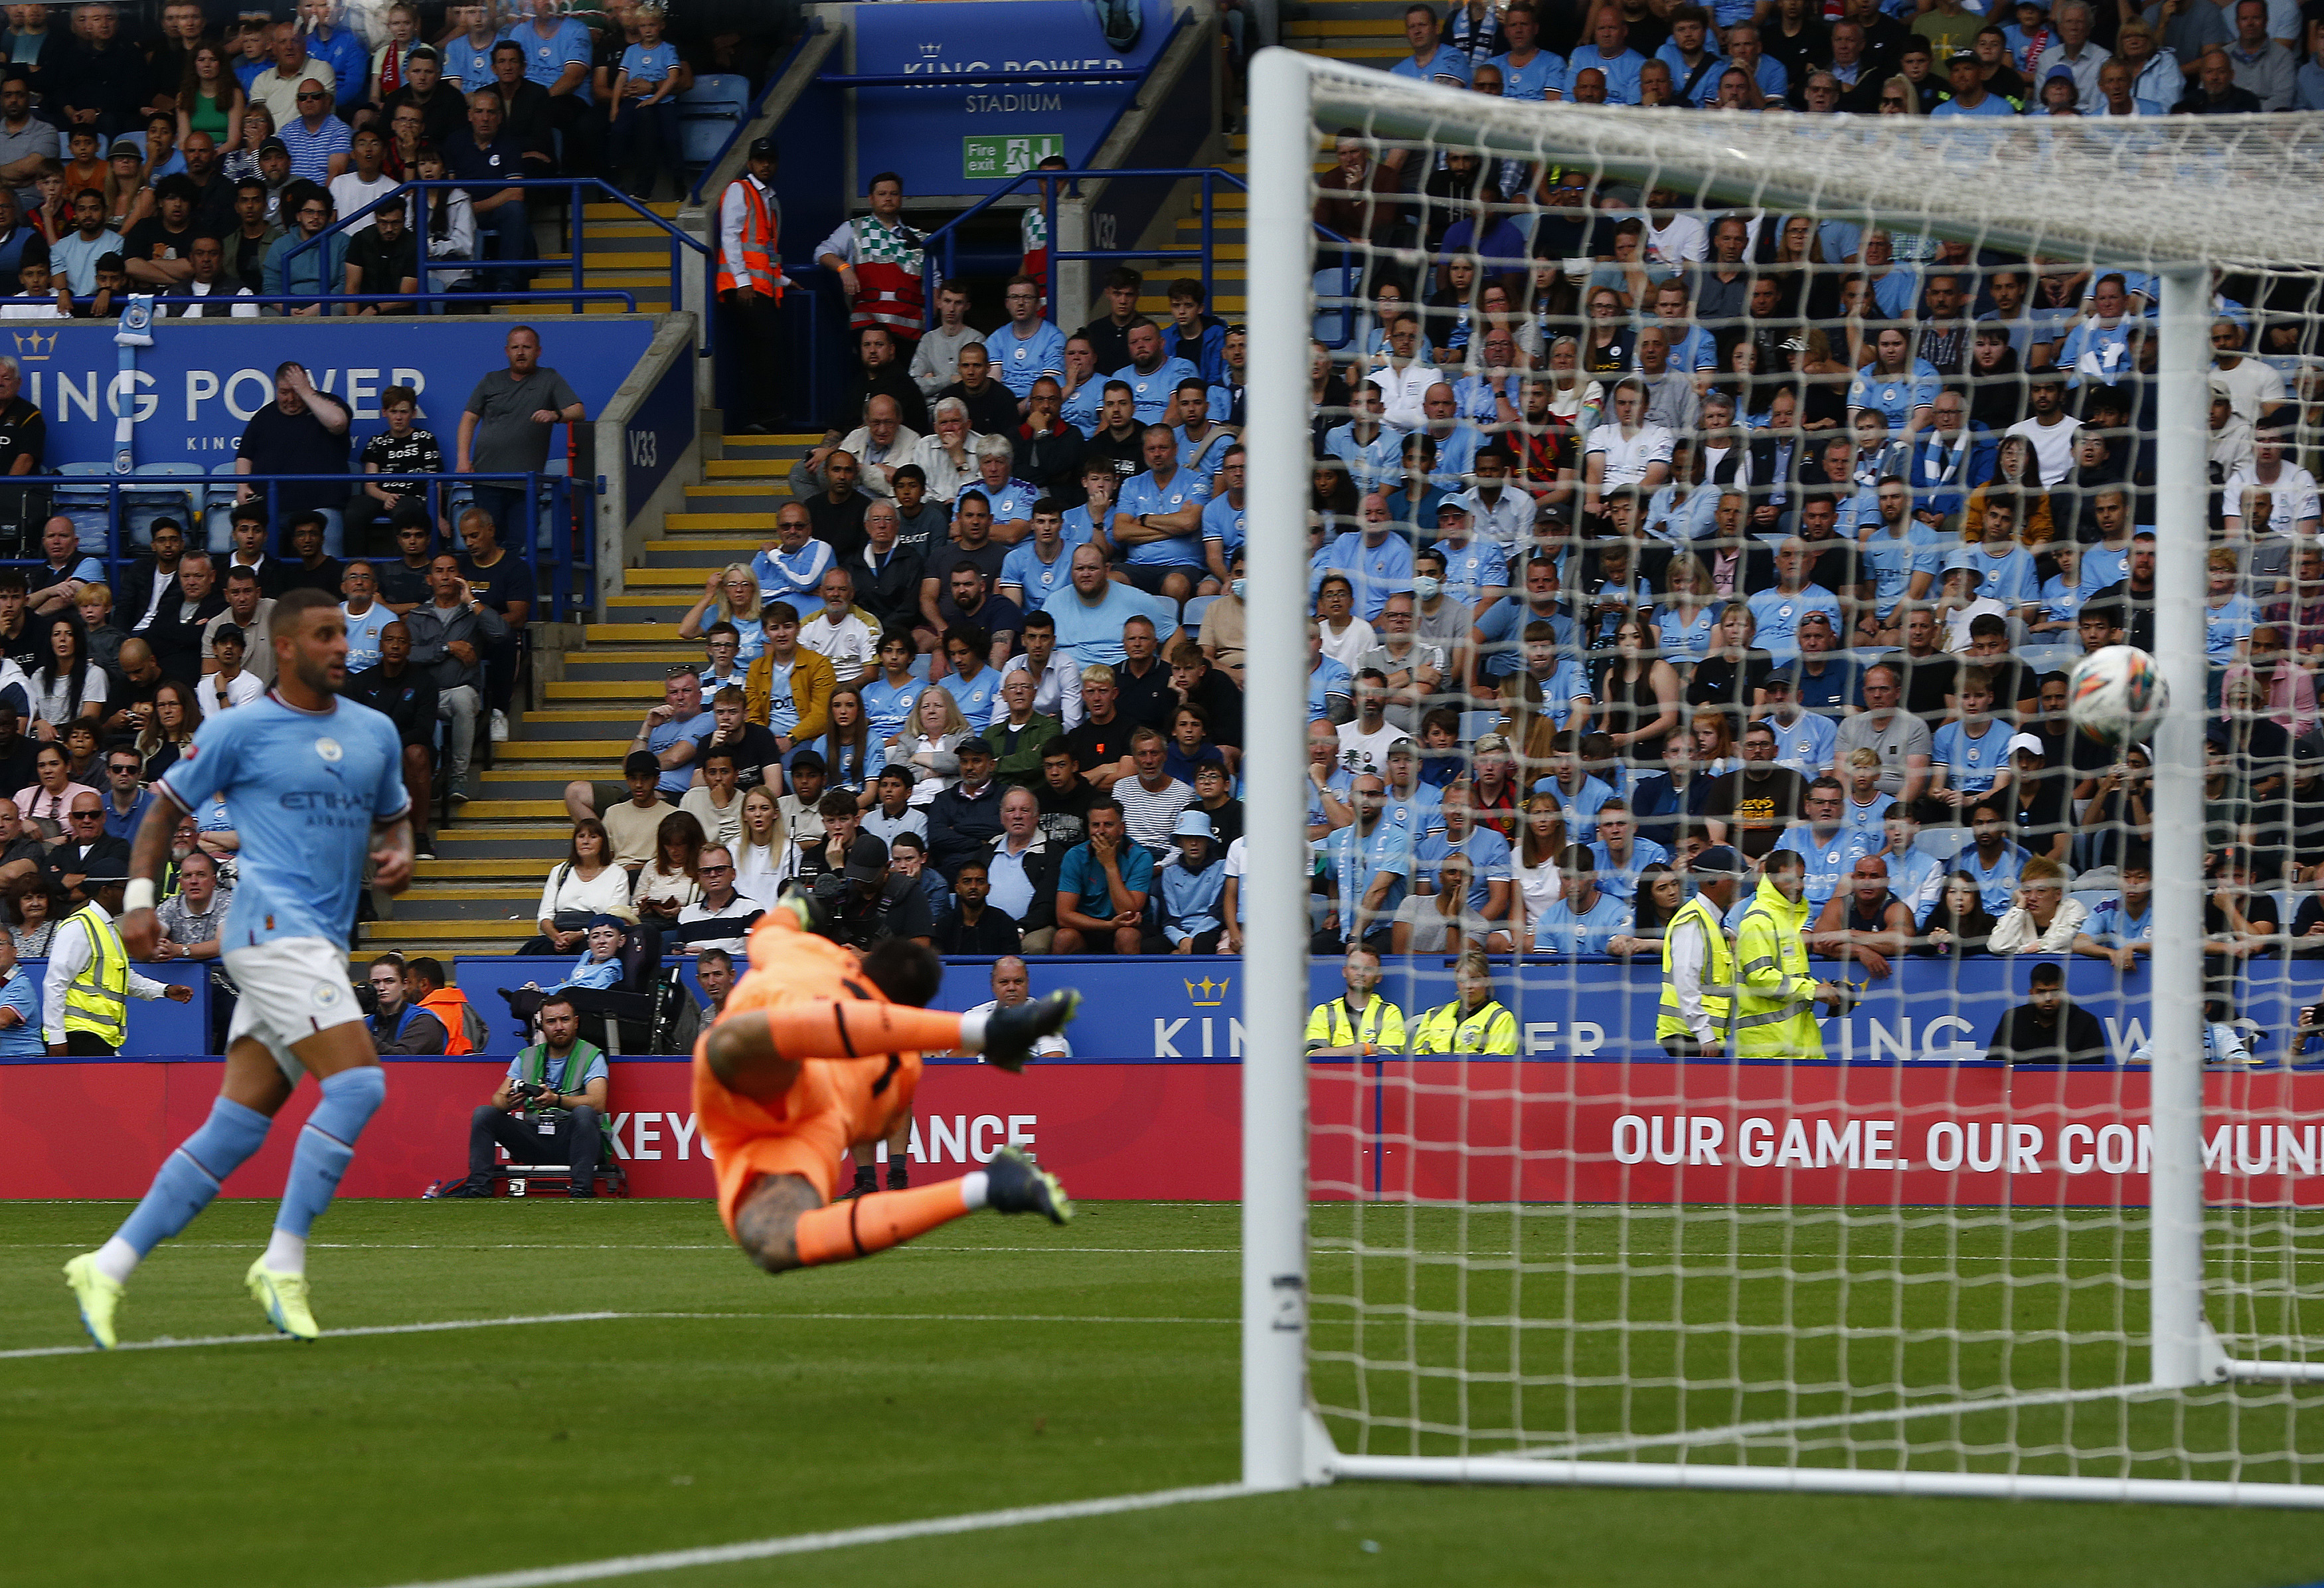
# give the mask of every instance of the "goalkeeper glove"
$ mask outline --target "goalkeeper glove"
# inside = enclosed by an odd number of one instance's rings
[[[983,1060],[1014,1075],[1035,1057],[1034,1045],[1038,1039],[1060,1034],[1076,1014],[1081,1000],[1079,992],[1067,989],[1019,1005],[993,1010],[987,1018],[983,1039]]]

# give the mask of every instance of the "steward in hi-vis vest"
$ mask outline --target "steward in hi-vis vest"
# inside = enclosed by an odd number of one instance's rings
[[[1719,1057],[1728,1048],[1736,980],[1734,957],[1722,920],[1740,884],[1741,861],[1731,846],[1717,845],[1702,851],[1688,868],[1699,889],[1665,927],[1662,955],[1663,982],[1656,1039],[1674,1057]]]
[[[1361,946],[1348,950],[1343,965],[1344,994],[1313,1007],[1305,1030],[1305,1051],[1309,1057],[1372,1057],[1386,1054],[1403,1055],[1406,1047],[1406,1019],[1398,1006],[1378,994],[1376,989],[1382,977],[1379,956]]]
[[[1803,859],[1794,850],[1774,850],[1764,858],[1757,896],[1737,928],[1735,955],[1738,985],[1732,1019],[1734,1053],[1739,1057],[1822,1059],[1824,1051],[1813,1008],[1819,1001],[1843,1011],[1848,998],[1836,985],[1813,979],[1807,971]]]
[[[773,433],[782,418],[781,397],[788,364],[780,307],[783,288],[790,283],[784,273],[779,251],[781,208],[771,184],[779,156],[774,138],[760,137],[749,145],[745,174],[730,183],[720,199],[717,290],[722,306],[741,331],[746,352],[747,433]]]

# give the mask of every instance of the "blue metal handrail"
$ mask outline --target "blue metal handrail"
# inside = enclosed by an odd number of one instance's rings
[[[519,490],[522,507],[521,533],[509,537],[504,546],[546,577],[541,618],[569,622],[594,605],[595,534],[592,526],[579,522],[581,503],[593,502],[590,491],[569,475],[537,472],[477,473],[386,476],[411,480],[428,498],[432,514],[444,517],[449,494],[479,484]],[[32,475],[6,476],[0,485],[45,491],[51,497],[51,516],[72,516],[56,498],[66,494],[106,494],[104,549],[79,553],[97,556],[106,568],[108,584],[118,590],[124,568],[145,549],[130,541],[123,512],[124,493],[147,497],[180,494],[194,500],[187,536],[189,549],[208,543],[201,525],[208,512],[210,492],[244,485],[328,485],[345,487],[350,498],[378,475],[349,473],[320,475]],[[284,516],[278,495],[266,502],[271,544],[280,547]],[[545,485],[549,547],[545,552],[540,545]],[[0,560],[6,567],[45,567],[42,559]]]
[[[1056,266],[1063,260],[1137,257],[1146,259],[1199,258],[1206,302],[1213,278],[1213,183],[1222,180],[1247,193],[1247,185],[1233,174],[1208,167],[1110,169],[1027,170],[926,236],[925,247],[941,254],[944,277],[954,276],[958,229],[965,223],[1029,182],[1054,183],[1075,181],[1082,179],[1199,179],[1202,183],[1202,243],[1196,249],[1116,249],[1062,253],[1056,247],[1057,188],[1047,187],[1040,195],[1050,243],[1044,272],[1044,302],[1056,303]],[[927,324],[935,325],[934,293],[929,293]]]
[[[213,309],[219,307],[310,307],[321,300],[315,294],[254,294],[198,297],[180,294],[153,296],[156,306],[198,305]],[[415,293],[339,293],[329,296],[334,305],[392,304],[456,304],[476,309],[479,293],[424,292]],[[636,307],[635,294],[626,290],[595,288],[577,292],[533,293],[526,296],[619,302],[634,313]],[[545,263],[561,265],[562,260]]]
[[[349,230],[392,197],[405,197],[410,209],[409,225],[421,243],[419,270],[422,287],[431,273],[453,270],[570,267],[571,287],[566,290],[487,293],[493,300],[585,301],[592,291],[583,287],[583,215],[586,191],[594,189],[600,200],[611,199],[662,230],[669,238],[673,309],[682,302],[683,250],[691,249],[702,258],[705,309],[697,328],[697,351],[706,356],[713,344],[710,319],[715,310],[715,250],[597,177],[550,179],[512,179],[497,184],[499,188],[564,189],[574,217],[569,259],[558,261],[519,260],[432,261],[425,256],[424,241],[428,235],[427,196],[429,191],[470,189],[475,183],[454,180],[407,180],[354,212],[338,217],[315,236],[300,240],[286,253],[285,263]],[[327,280],[321,292],[300,299],[305,302],[345,300],[350,296]]]
[[[1199,258],[1205,304],[1211,300],[1213,276],[1214,182],[1223,181],[1247,195],[1249,186],[1234,174],[1209,167],[1054,170],[1028,170],[928,235],[925,245],[933,253],[941,245],[942,275],[955,276],[956,228],[1030,181],[1049,184],[1074,182],[1084,179],[1199,179],[1202,183],[1200,245],[1194,249],[1122,248],[1063,251],[1056,247],[1057,187],[1045,185],[1041,198],[1050,245],[1045,252],[1044,303],[1056,304],[1056,267],[1064,261],[1133,258],[1149,260]],[[1329,243],[1346,247],[1349,240],[1316,222],[1312,231]],[[1352,328],[1353,306],[1342,304],[1343,327]],[[926,310],[928,326],[936,323],[933,292]]]

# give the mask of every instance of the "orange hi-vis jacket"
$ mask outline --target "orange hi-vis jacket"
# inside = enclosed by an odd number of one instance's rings
[[[742,201],[739,262],[733,258],[724,241],[724,217],[716,289],[721,293],[742,287],[780,301],[782,273],[778,262],[779,212],[753,179],[746,175],[730,184],[729,196],[738,191]],[[734,273],[738,262],[742,273]]]

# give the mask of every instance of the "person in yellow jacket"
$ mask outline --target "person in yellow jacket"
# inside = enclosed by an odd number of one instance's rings
[[[1415,1055],[1443,1053],[1517,1056],[1517,1023],[1511,1011],[1495,999],[1489,965],[1481,948],[1465,949],[1456,965],[1455,979],[1459,998],[1427,1012],[1418,1026],[1414,1045]]]
[[[800,623],[797,608],[788,601],[779,600],[764,604],[761,620],[766,640],[765,648],[746,672],[746,719],[773,730],[779,749],[787,756],[795,746],[810,744],[824,735],[829,725],[828,706],[837,681],[831,661],[798,643]]]
[[[1382,975],[1380,957],[1370,948],[1360,946],[1348,950],[1342,967],[1343,996],[1313,1007],[1305,1034],[1307,1057],[1371,1057],[1385,1054],[1402,1055],[1406,1048],[1406,1019],[1400,1008],[1376,992]]]
[[[1732,1018],[1733,1050],[1737,1057],[1822,1059],[1824,1051],[1814,1012],[1815,1003],[1825,1002],[1836,1012],[1844,1012],[1849,999],[1842,987],[1808,975],[1804,928],[1807,913],[1803,858],[1795,851],[1774,850],[1765,857],[1756,897],[1737,928],[1735,952],[1738,983]]]
[[[1703,849],[1688,865],[1698,890],[1665,928],[1662,957],[1664,981],[1655,1032],[1658,1042],[1674,1058],[1722,1057],[1728,1043],[1736,978],[1733,951],[1723,921],[1742,884],[1742,863],[1735,849],[1724,845]]]
[[[59,925],[52,938],[41,1002],[46,1050],[51,1057],[115,1057],[125,1039],[127,1000],[164,998],[184,1003],[192,998],[192,987],[152,980],[132,969],[117,925],[128,881],[124,863],[92,861],[81,885],[88,905]]]

